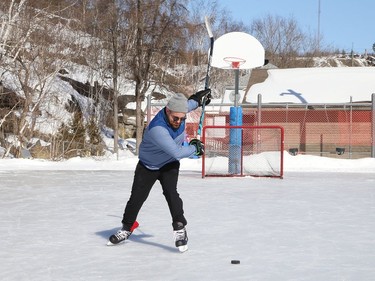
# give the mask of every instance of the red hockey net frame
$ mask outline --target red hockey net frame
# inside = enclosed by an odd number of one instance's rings
[[[205,145],[205,153],[202,157],[202,178],[207,177],[244,177],[248,176],[257,177],[264,177],[283,178],[284,162],[284,128],[280,126],[205,126],[203,129],[203,136],[202,141]],[[235,130],[240,139],[234,147],[231,139],[233,135],[231,135]],[[233,171],[233,164],[235,167]]]

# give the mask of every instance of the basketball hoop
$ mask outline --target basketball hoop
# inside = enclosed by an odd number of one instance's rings
[[[224,57],[223,60],[229,65],[229,69],[239,69],[241,65],[245,63],[246,61],[245,59],[237,57]]]
[[[215,40],[215,47],[213,52],[211,66],[216,68],[238,70],[247,69],[251,69],[259,67],[264,65],[265,55],[265,51],[263,47],[259,41],[254,37],[249,34],[242,32],[230,32],[221,36]]]

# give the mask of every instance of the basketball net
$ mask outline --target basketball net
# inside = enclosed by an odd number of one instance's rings
[[[247,60],[237,57],[226,57],[222,59],[228,64],[230,69],[239,69],[241,65],[245,63],[246,61]]]

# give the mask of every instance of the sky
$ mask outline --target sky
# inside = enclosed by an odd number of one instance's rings
[[[303,31],[313,34],[318,34],[318,19],[320,18],[320,33],[323,37],[323,46],[328,46],[332,48],[349,52],[353,49],[357,53],[373,52],[372,46],[375,42],[375,35],[373,31],[375,24],[375,18],[374,14],[375,8],[375,1],[371,0],[320,0],[320,17],[318,11],[319,9],[319,0],[265,0],[261,1],[257,0],[217,0],[220,6],[225,8],[231,12],[233,19],[242,20],[245,24],[249,24],[255,19],[262,18],[268,14],[281,16],[287,18],[293,17],[299,24]]]

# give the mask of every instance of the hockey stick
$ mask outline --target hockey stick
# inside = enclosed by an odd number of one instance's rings
[[[210,26],[208,17],[206,15],[205,19],[205,23],[208,34],[210,38],[210,48],[208,62],[206,75],[205,82],[205,89],[209,89],[210,75],[211,63],[212,59],[214,43],[214,39],[212,31]],[[202,111],[199,122],[197,134],[197,138],[199,141],[201,137],[205,114],[205,107],[207,99],[207,95],[203,98],[202,105]]]

